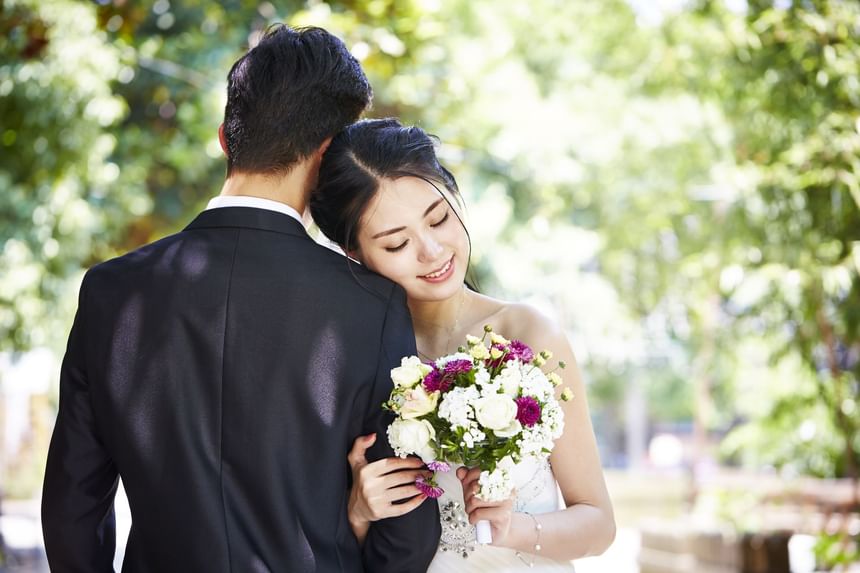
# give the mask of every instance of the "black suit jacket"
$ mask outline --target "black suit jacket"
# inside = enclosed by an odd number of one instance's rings
[[[385,431],[391,418],[380,409],[391,388],[389,370],[416,349],[403,289],[311,241],[300,223],[285,214],[260,209],[231,207],[204,211],[184,231],[92,268],[85,276],[61,374],[59,412],[49,452],[42,503],[43,530],[52,571],[111,571],[115,545],[113,499],[121,475],[131,508],[132,525],[122,570],[132,572],[234,572],[425,571],[436,549],[440,532],[437,504],[430,499],[406,516],[374,523],[362,550],[348,526],[347,513],[349,469],[346,457],[355,436],[375,431],[379,437],[368,458],[391,456]]]

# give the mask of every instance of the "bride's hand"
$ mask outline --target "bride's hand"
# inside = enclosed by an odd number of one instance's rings
[[[462,467],[457,469],[457,476],[461,481],[465,505],[465,510],[469,517],[469,522],[474,525],[480,520],[486,520],[490,522],[492,530],[492,545],[503,546],[511,530],[513,507],[513,496],[506,500],[498,502],[489,502],[482,500],[476,495],[479,489],[478,479],[482,470],[475,468],[469,469]]]
[[[376,442],[376,434],[357,437],[348,455],[348,459],[352,472],[353,482],[349,497],[348,514],[350,524],[359,542],[363,541],[370,523],[381,519],[400,516],[409,512],[418,507],[426,498],[414,484],[416,477],[421,476],[429,477],[430,472],[422,468],[424,465],[420,458],[405,458],[391,457],[368,463],[364,453]]]

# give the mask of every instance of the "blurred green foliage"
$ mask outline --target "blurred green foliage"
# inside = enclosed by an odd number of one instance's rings
[[[19,352],[39,345],[62,349],[83,268],[181,228],[219,189],[225,167],[217,140],[228,67],[272,21],[323,26],[342,37],[362,62],[375,88],[373,116],[396,115],[440,135],[442,159],[455,173],[470,205],[474,260],[485,290],[545,307],[567,326],[588,378],[599,430],[616,442],[631,379],[644,387],[650,421],[695,421],[714,431],[736,428],[724,445],[730,460],[822,476],[857,476],[860,459],[860,118],[860,4],[849,0],[715,1],[692,2],[651,19],[642,2],[606,1],[375,0],[271,2],[3,0],[0,11],[0,350]]]
[[[672,44],[685,48],[686,57],[660,70],[686,92],[692,84],[701,97],[720,105],[733,130],[731,145],[735,173],[744,174],[747,180],[731,189],[719,241],[710,248],[720,257],[720,295],[731,336],[768,338],[772,364],[793,354],[799,356],[801,372],[792,379],[792,391],[780,393],[757,427],[783,437],[760,449],[761,460],[815,475],[857,477],[860,466],[860,409],[856,403],[860,387],[860,183],[860,5],[853,2],[795,2],[775,6],[770,2],[750,2],[745,14],[735,14],[713,3],[704,3],[700,10],[678,16],[666,26]],[[825,453],[833,454],[827,463],[818,459]]]

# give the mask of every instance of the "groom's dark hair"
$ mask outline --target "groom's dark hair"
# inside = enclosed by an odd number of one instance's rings
[[[370,104],[372,96],[371,87],[357,60],[349,52],[341,40],[322,29],[314,27],[293,29],[281,23],[269,28],[259,43],[233,65],[228,75],[228,93],[224,122],[227,157],[227,175],[238,172],[282,175],[319,148],[322,143],[356,120]]]

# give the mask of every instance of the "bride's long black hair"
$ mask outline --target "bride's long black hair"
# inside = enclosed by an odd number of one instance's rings
[[[465,207],[455,177],[438,161],[435,150],[438,139],[416,126],[403,126],[396,118],[361,120],[349,126],[334,137],[322,159],[316,189],[311,193],[310,204],[311,215],[322,233],[348,253],[358,249],[357,238],[361,219],[370,202],[379,190],[382,179],[394,180],[403,177],[415,177],[426,181],[435,187],[447,202],[447,197],[439,188],[444,187],[461,207]],[[471,241],[466,227],[455,208],[451,208],[465,230],[469,244],[469,257],[471,257]],[[467,280],[467,285],[474,290],[474,280]]]

